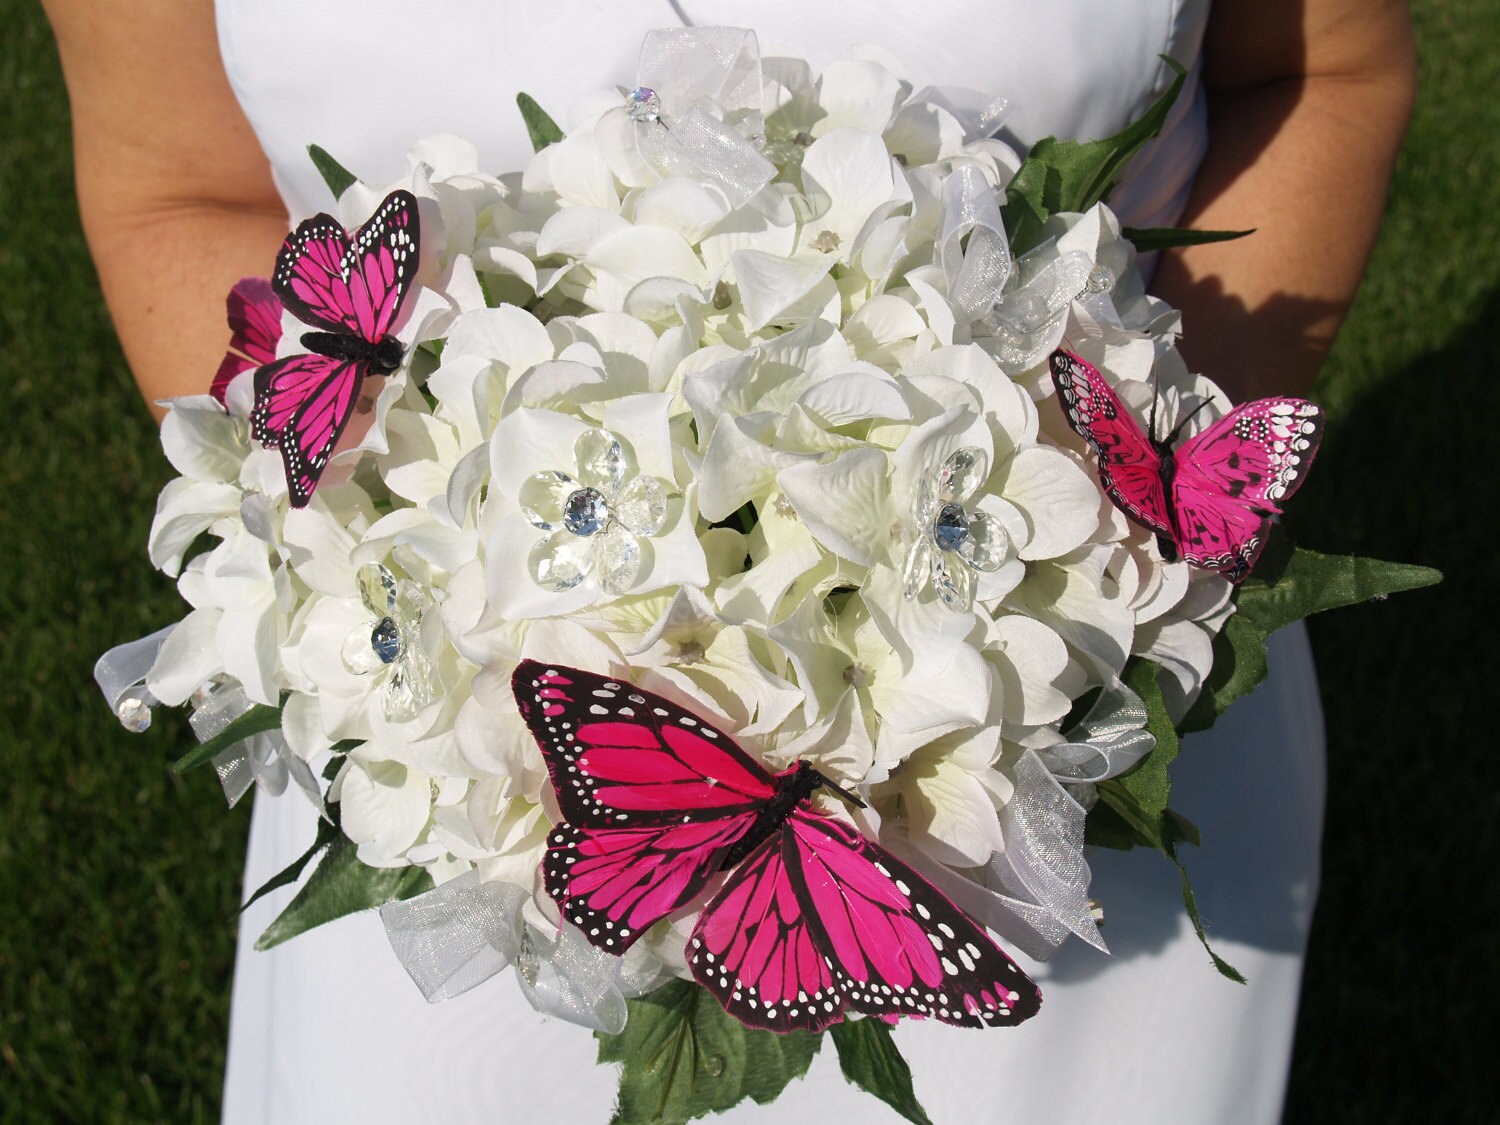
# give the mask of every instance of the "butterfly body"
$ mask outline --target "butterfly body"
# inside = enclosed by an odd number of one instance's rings
[[[1322,415],[1317,406],[1302,399],[1279,397],[1246,402],[1180,444],[1177,439],[1193,414],[1183,419],[1165,440],[1154,437],[1154,417],[1145,431],[1096,368],[1079,357],[1059,349],[1051,358],[1052,375],[1069,425],[1090,443],[1097,457],[1100,482],[1113,503],[1129,517],[1155,534],[1164,559],[1170,562],[1180,557],[1194,565],[1216,571],[1234,583],[1245,579],[1264,546],[1272,519],[1281,513],[1280,504],[1299,488],[1315,455],[1322,435]]]
[[[524,661],[512,681],[518,704],[543,754],[563,818],[549,836],[542,866],[543,883],[566,917],[598,948],[621,955],[651,926],[710,894],[687,944],[690,972],[743,1024],[778,1031],[823,1029],[853,1011],[890,1019],[909,1014],[974,1027],[1019,1023],[1040,1006],[1038,989],[988,935],[919,874],[849,825],[814,808],[811,797],[819,787],[840,788],[805,761],[773,776],[715,726],[669,701],[621,680]]]
[[[251,434],[265,446],[282,452],[291,506],[305,507],[359,402],[365,378],[393,374],[402,364],[405,350],[392,331],[417,270],[419,239],[418,203],[409,192],[398,190],[387,196],[370,220],[351,235],[330,215],[321,214],[305,221],[283,242],[270,285],[284,307],[314,329],[299,338],[308,353],[284,357],[262,366],[256,372]]]

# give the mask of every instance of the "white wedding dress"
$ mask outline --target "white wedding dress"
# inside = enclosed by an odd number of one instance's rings
[[[1194,0],[942,0],[837,4],[790,0],[559,0],[537,5],[499,0],[445,0],[417,5],[393,0],[217,0],[220,40],[229,78],[272,163],[294,220],[327,207],[330,199],[304,152],[315,141],[368,181],[395,179],[412,140],[445,131],[476,141],[490,171],[520,168],[530,151],[513,98],[525,90],[562,120],[575,95],[614,83],[630,87],[642,34],[656,26],[723,24],[756,28],[764,55],[793,50],[820,66],[868,45],[886,53],[915,85],[959,85],[1006,95],[1020,108],[1006,128],[1023,145],[1049,133],[1079,139],[1110,134],[1138,115],[1167,83],[1162,52],[1195,65],[1208,5]],[[1041,1016],[1015,1031],[981,1033],[907,1021],[895,1033],[934,1122],[1270,1123],[1279,1119],[1292,1040],[1303,955],[1316,892],[1324,781],[1321,714],[1306,634],[1298,625],[1272,640],[1270,680],[1207,734],[1189,739],[1178,764],[1173,805],[1203,829],[1203,849],[1183,849],[1216,949],[1250,979],[1243,988],[1218,977],[1186,921],[1175,871],[1157,854],[1099,852],[1090,857],[1113,957],[1072,942],[1049,964],[1028,967],[1045,993]],[[245,913],[236,968],[223,1120],[231,1123],[605,1123],[614,1100],[615,1072],[594,1064],[596,1046],[589,1031],[533,1012],[509,972],[443,1004],[428,1006],[393,956],[374,912],[348,917],[261,954],[252,942],[291,895],[286,889]],[[1133,225],[1168,224],[1180,209],[1207,140],[1202,97],[1195,89],[1114,202]],[[843,1081],[831,1043],[772,1107],[744,1103],[727,1114],[729,1122],[897,1122],[895,1113]],[[255,801],[245,884],[251,890],[307,848],[315,828],[310,804],[294,794]]]

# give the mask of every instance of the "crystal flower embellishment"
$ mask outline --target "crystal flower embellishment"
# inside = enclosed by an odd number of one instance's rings
[[[437,696],[430,658],[420,640],[423,613],[433,604],[430,595],[416,583],[399,579],[382,564],[368,563],[361,566],[356,576],[362,602],[373,618],[369,624],[354,629],[345,640],[342,653],[346,667],[356,675],[383,674],[382,707],[386,718],[394,723],[409,720]]]
[[[572,589],[593,571],[603,591],[616,596],[629,590],[638,578],[642,562],[641,539],[658,535],[666,522],[669,493],[658,478],[641,474],[626,481],[626,458],[620,441],[605,429],[586,430],[575,442],[576,476],[555,469],[535,473],[521,486],[519,499],[523,514],[536,528],[549,533],[533,547],[529,559],[530,576],[543,588],[554,592]]]
[[[951,454],[937,472],[920,479],[910,514],[915,536],[906,558],[904,570],[904,597],[912,601],[929,585],[934,587],[942,603],[955,612],[967,612],[973,604],[975,574],[996,571],[1005,560],[1010,539],[998,521],[971,505],[989,472],[987,455],[980,448],[964,447]]]

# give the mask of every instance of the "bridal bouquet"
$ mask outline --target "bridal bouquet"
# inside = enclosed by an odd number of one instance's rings
[[[297,784],[322,814],[316,843],[267,888],[302,882],[262,948],[356,908],[379,907],[395,952],[429,999],[444,999],[512,966],[534,1005],[597,1030],[602,1061],[622,1061],[621,1118],[683,1120],[749,1097],[766,1102],[807,1066],[827,1029],[852,1080],[922,1121],[887,1026],[904,1015],[988,1028],[1036,1015],[1039,992],[998,943],[1044,959],[1071,935],[1104,949],[1084,845],[1176,849],[1196,831],[1167,806],[1178,732],[1202,728],[1264,674],[1263,638],[1295,616],[1431,581],[1431,573],[1265,546],[1273,518],[1313,461],[1322,420],[1312,403],[1276,398],[1236,407],[1177,353],[1178,314],[1145,291],[1139,252],[1224,235],[1122,228],[1104,199],[1130,156],[1158,129],[1183,77],[1125,133],[1089,144],[1044,140],[1024,159],[996,137],[1005,108],[964,90],[913,88],[876,63],[760,59],[748,32],[700,28],[648,37],[637,89],[600,96],[566,136],[529,98],[520,101],[538,151],[522,172],[490,176],[464,141],[438,136],[416,146],[398,183],[366,186],[314,148],[338,207],[296,227],[266,280],[246,279],[228,298],[233,343],[210,394],[173,401],[161,437],[178,476],[161,493],[148,551],[192,607],[171,629],[105,656],[98,678],[125,725],[144,730],[155,704],[188,705],[201,743],[176,768],[213,762],[230,797]],[[721,1068],[650,1064],[687,1023]]]

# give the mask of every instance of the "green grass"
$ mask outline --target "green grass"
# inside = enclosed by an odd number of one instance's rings
[[[1318,470],[1297,502],[1294,525],[1308,546],[1425,563],[1448,572],[1444,586],[1314,621],[1329,726],[1330,791],[1324,884],[1308,969],[1288,1113],[1290,1121],[1483,1120],[1493,1115],[1490,1006],[1500,981],[1493,930],[1497,768],[1484,723],[1495,667],[1492,606],[1500,575],[1490,531],[1490,414],[1500,400],[1500,149],[1500,10],[1485,0],[1418,0],[1425,83],[1372,271],[1319,389],[1333,419]],[[0,379],[10,438],[0,456],[0,691],[0,1121],[213,1120],[217,1115],[246,809],[228,813],[208,772],[175,778],[165,764],[189,745],[179,725],[132,739],[106,713],[89,676],[97,653],[182,615],[173,586],[147,566],[143,547],[156,492],[170,474],[107,323],[74,211],[65,100],[47,27],[30,0],[0,3]]]

